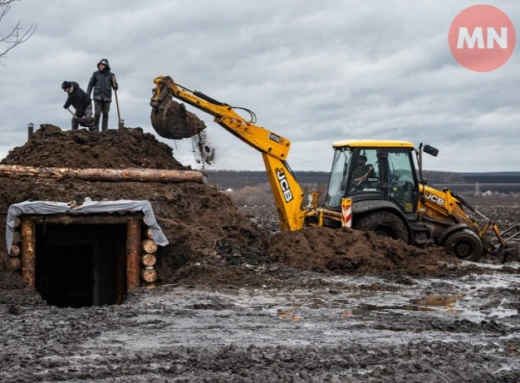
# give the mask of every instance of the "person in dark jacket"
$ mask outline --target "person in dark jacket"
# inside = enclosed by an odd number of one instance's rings
[[[115,79],[115,75],[112,73],[107,59],[102,59],[97,65],[98,71],[94,72],[88,84],[87,93],[90,97],[92,90],[94,91],[93,96],[95,107],[95,120],[94,125],[97,130],[99,130],[99,123],[101,114],[103,114],[102,125],[102,130],[105,131],[108,129],[108,123],[110,107],[112,99],[112,89],[117,91],[118,85]]]
[[[79,118],[83,117],[90,118],[92,117],[92,101],[85,91],[80,88],[77,82],[69,81],[64,81],[62,84],[62,88],[64,92],[68,93],[68,98],[64,105],[64,108],[67,109],[72,105],[75,110],[75,116]],[[72,120],[72,130],[78,130],[78,120],[73,117]]]

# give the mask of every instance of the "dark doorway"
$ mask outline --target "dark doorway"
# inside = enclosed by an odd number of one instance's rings
[[[126,225],[66,225],[38,224],[36,228],[36,288],[48,304],[60,307],[77,307],[121,303],[126,292]]]

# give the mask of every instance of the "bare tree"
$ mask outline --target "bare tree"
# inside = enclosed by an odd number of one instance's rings
[[[7,58],[7,54],[13,49],[19,45],[27,41],[34,33],[36,29],[37,25],[32,23],[28,29],[24,30],[21,25],[21,21],[18,21],[16,25],[12,29],[8,29],[7,33],[5,35],[1,29],[0,32],[0,65],[2,62],[1,60]],[[0,27],[4,18],[11,9],[11,4],[20,0],[0,0]]]

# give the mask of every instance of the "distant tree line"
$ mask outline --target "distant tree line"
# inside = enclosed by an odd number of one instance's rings
[[[274,199],[268,179],[266,171],[241,171],[219,170],[217,171],[205,171],[208,175],[208,182],[216,186],[224,191],[232,188],[232,192],[227,193],[236,205],[242,206],[274,205]],[[320,203],[323,203],[326,195],[329,178],[329,172],[311,171],[295,171],[295,176],[307,197],[309,191],[318,191],[320,198]],[[452,183],[463,182],[463,178],[457,173],[433,171],[423,171],[423,178],[431,179],[432,183],[437,182],[443,182]]]
[[[266,171],[244,171],[216,170],[210,171],[206,170],[209,182],[224,190],[229,188],[236,190],[246,187],[253,187],[259,185],[268,184],[268,179]],[[329,172],[317,171],[295,171],[295,176],[300,185],[327,185],[329,180]],[[435,182],[443,182],[452,183],[463,182],[464,178],[458,173],[435,171],[430,171],[424,170],[423,177]]]

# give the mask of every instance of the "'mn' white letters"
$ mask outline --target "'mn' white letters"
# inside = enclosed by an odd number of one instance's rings
[[[475,47],[476,42],[478,49],[484,49],[486,46],[483,33],[483,28],[479,27],[475,28],[472,35],[471,35],[466,27],[461,27],[459,30],[459,34],[458,38],[457,49],[464,49],[464,42],[470,50]],[[502,27],[500,31],[500,36],[494,28],[488,26],[487,31],[487,48],[492,50],[495,46],[495,42],[503,49],[507,49],[508,45],[508,27]]]

